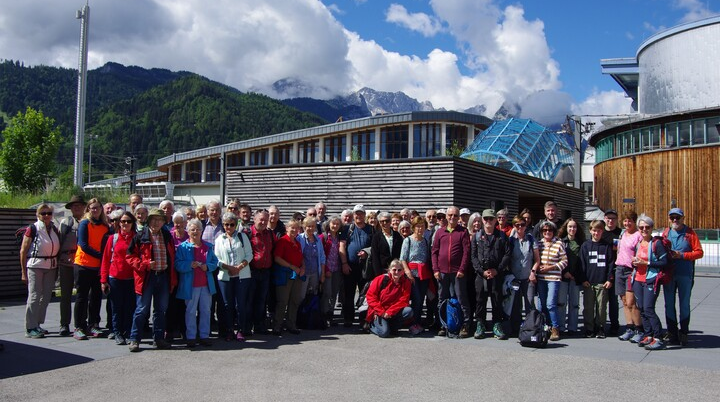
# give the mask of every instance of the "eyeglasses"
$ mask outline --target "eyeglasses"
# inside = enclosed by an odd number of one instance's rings
[[[223,226],[226,227],[234,227],[237,225],[234,223],[223,223]]]
[[[496,218],[490,217],[483,217],[482,220],[488,222],[493,220]]]
[[[455,214],[447,214],[446,217],[449,218],[454,218],[458,216]]]
[[[110,219],[108,220],[111,224],[112,223],[116,222],[117,219]]]
[[[670,215],[669,218],[671,221],[680,220],[684,217],[683,216],[677,215]]]
[[[524,223],[516,223],[514,226],[517,228],[525,227],[528,226]]]
[[[237,207],[227,207],[228,210],[235,211],[239,210],[239,208]]]
[[[502,215],[501,215],[497,216],[498,221],[500,219],[506,219],[506,216]]]
[[[308,213],[307,216],[317,216],[316,212],[315,214],[309,213]]]
[[[546,228],[548,229],[543,229],[540,231],[545,232],[554,232],[554,230],[552,229]]]
[[[649,230],[653,229],[652,228],[651,226],[638,226],[638,229],[642,231]]]
[[[383,224],[388,223],[390,223],[390,220],[386,219],[381,219],[383,220],[379,220],[379,223]]]
[[[428,219],[433,219],[437,217],[436,215],[429,215],[425,217]]]
[[[130,220],[122,220],[122,218],[119,222],[122,224],[130,224],[133,222]]]
[[[40,215],[43,216],[52,216],[53,214],[53,212],[47,211],[43,211],[45,212],[40,212]]]

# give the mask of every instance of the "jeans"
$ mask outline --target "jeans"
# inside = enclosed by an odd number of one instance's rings
[[[671,282],[663,286],[663,290],[665,302],[665,306],[666,322],[668,330],[672,335],[677,336],[677,330],[678,320],[675,301],[677,293],[679,300],[679,315],[680,331],[685,334],[689,332],[690,310],[690,301],[691,293],[694,281],[693,276],[684,274],[678,275],[677,271]]]
[[[385,338],[398,331],[401,326],[408,321],[413,318],[413,310],[409,307],[404,307],[400,313],[386,319],[379,316],[376,316],[370,324],[370,331],[380,337]]]
[[[538,280],[536,285],[539,298],[539,303],[538,308],[545,314],[546,318],[551,324],[552,328],[559,328],[557,301],[561,281],[554,281]]]
[[[112,310],[112,327],[115,334],[118,334],[125,338],[129,337],[132,327],[133,316],[136,306],[136,299],[134,289],[134,279],[120,280],[109,276],[108,281],[110,288],[109,300],[111,300]]]
[[[72,265],[67,265],[59,264],[58,273],[59,278],[61,295],[60,300],[60,325],[64,327],[69,327],[72,316],[72,293],[75,282],[75,267]]]
[[[586,332],[595,332],[604,331],[604,326],[606,319],[606,310],[608,295],[608,289],[604,288],[603,284],[597,284],[583,289],[583,309],[584,325]],[[617,296],[613,293],[613,297],[617,301]]]
[[[243,332],[247,332],[249,328],[250,294],[252,283],[252,278],[241,279],[238,277],[232,277],[227,281],[219,281],[220,292],[224,303],[225,315],[225,325],[229,334],[233,332],[235,318],[237,317],[238,331]]]
[[[450,273],[444,274],[440,273],[441,277],[438,284],[438,292],[439,298],[438,306],[444,305],[443,301],[455,296],[459,300],[463,314],[463,320],[464,324],[469,324],[472,316],[467,297],[466,279],[464,277],[458,278],[455,273]]]
[[[265,330],[266,310],[266,302],[270,285],[271,269],[251,269],[252,282],[251,295],[251,303],[252,321],[255,331],[261,331]]]
[[[518,279],[520,288],[517,292],[513,300],[513,305],[510,317],[511,334],[518,334],[522,320],[522,313],[528,314],[530,310],[535,308],[535,304],[534,302],[536,290],[536,285],[529,281],[529,279],[519,280]]]
[[[414,323],[421,326],[421,319],[423,307],[423,303],[425,299],[427,292],[429,284],[429,280],[421,280],[416,276],[412,285],[411,292],[411,304],[414,322]]]
[[[133,323],[130,338],[133,341],[140,342],[143,329],[150,310],[151,300],[153,305],[153,338],[155,341],[164,339],[165,325],[165,316],[169,302],[169,273],[162,271],[158,273],[151,271],[146,274],[142,295],[136,295],[136,308],[133,317]]]
[[[212,298],[208,287],[203,285],[202,287],[194,287],[192,291],[192,295],[190,300],[185,300],[185,315],[186,337],[187,341],[197,339],[199,334],[199,339],[207,339],[210,335],[210,307]]]
[[[47,308],[51,298],[57,273],[57,269],[31,268],[27,268],[28,288],[28,295],[26,307],[25,325],[27,330],[34,329],[44,323]]]
[[[580,287],[573,281],[566,282],[562,281],[559,288],[557,305],[558,307],[558,319],[559,329],[563,331],[567,330],[571,332],[574,332],[578,330],[579,309],[579,301]]]
[[[634,291],[637,306],[640,311],[644,332],[643,336],[650,336],[656,338],[660,338],[662,334],[662,328],[660,320],[655,309],[657,299],[659,295],[654,289],[654,278],[649,283],[634,281],[633,284],[633,293]]]
[[[75,327],[86,331],[88,327],[97,326],[100,320],[100,314],[102,295],[100,280],[100,272],[99,268],[89,268],[78,266],[77,294],[74,309],[74,313]]]

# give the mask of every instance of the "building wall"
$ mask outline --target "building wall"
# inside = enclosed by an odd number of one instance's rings
[[[680,207],[685,211],[687,224],[696,228],[720,228],[720,210],[715,207],[720,196],[720,147],[716,146],[699,147],[664,150],[607,160],[595,165],[595,185],[598,204],[603,209],[614,208],[620,210],[633,207],[638,213],[645,213],[656,221],[656,225],[661,227],[667,224],[667,211],[674,206]],[[634,204],[622,201],[634,199]]]
[[[519,208],[530,206],[536,217],[540,218],[543,202],[554,199],[567,214],[582,218],[583,208],[583,191],[460,158],[435,158],[426,159],[387,161],[373,161],[297,166],[282,166],[230,169],[227,176],[227,196],[248,203],[255,208],[264,208],[272,204],[278,206],[285,220],[295,211],[303,211],[321,200],[327,204],[329,214],[335,214],[356,204],[364,204],[368,210],[398,211],[405,207],[422,211],[454,205],[477,211],[487,208],[505,206],[509,208],[511,214],[516,214]]]

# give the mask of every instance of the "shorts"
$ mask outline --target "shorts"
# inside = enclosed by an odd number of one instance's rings
[[[617,266],[615,272],[615,294],[618,296],[624,296],[627,291],[632,292],[632,287],[628,284],[628,280],[633,272],[633,268],[626,267],[622,266]]]

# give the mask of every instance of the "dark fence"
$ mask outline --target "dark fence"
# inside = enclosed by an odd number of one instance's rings
[[[27,296],[27,289],[26,285],[22,283],[21,278],[19,247],[16,243],[15,236],[15,232],[18,228],[29,225],[37,220],[34,210],[28,209],[12,209],[2,208],[0,211],[0,298],[15,298]]]

